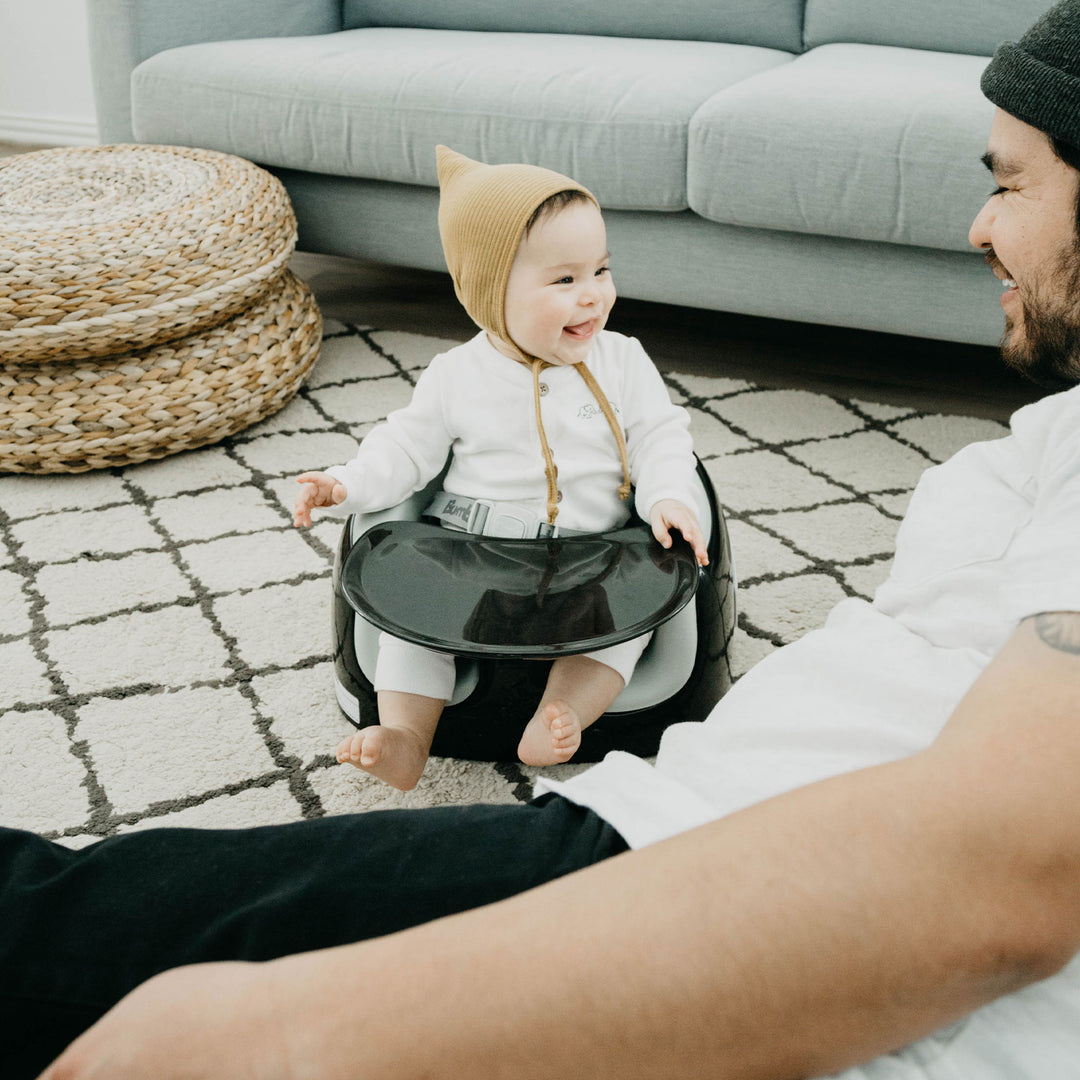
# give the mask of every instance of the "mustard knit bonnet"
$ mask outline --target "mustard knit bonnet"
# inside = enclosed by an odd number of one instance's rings
[[[505,321],[505,299],[509,275],[527,223],[540,205],[553,195],[567,191],[579,191],[599,209],[596,199],[585,187],[570,178],[541,167],[521,163],[492,165],[477,162],[440,144],[436,149],[440,196],[438,220],[444,254],[457,297],[474,323],[503,342],[521,362],[532,367],[535,411],[548,484],[548,519],[552,524],[557,514],[557,472],[543,427],[540,407],[539,374],[546,362],[525,353],[510,336]],[[625,500],[630,492],[629,468],[623,432],[606,397],[584,362],[574,365],[600,404],[615,437],[623,467],[624,482],[618,491]]]

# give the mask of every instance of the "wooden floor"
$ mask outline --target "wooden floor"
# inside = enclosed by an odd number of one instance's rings
[[[766,385],[799,388],[934,411],[1005,419],[1014,409],[1043,393],[1005,369],[992,348],[787,322],[622,299],[617,303],[608,326],[639,338],[662,370],[730,376]],[[476,332],[455,299],[448,275],[300,253],[293,260],[293,269],[313,286],[324,313],[337,319],[461,340]],[[39,148],[0,142],[0,157]]]

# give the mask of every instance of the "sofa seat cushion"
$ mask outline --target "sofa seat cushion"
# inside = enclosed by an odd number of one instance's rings
[[[836,44],[819,47],[787,64],[722,90],[699,109],[690,126],[688,188],[690,208],[715,222],[953,250],[970,250],[966,232],[990,188],[981,162],[994,108],[980,93],[979,78],[987,58],[890,47]]]
[[[701,104],[729,85],[792,60],[790,52],[709,42],[385,28],[354,29],[320,36],[229,41],[186,46],[159,53],[138,66],[132,76],[133,124],[138,141],[220,148],[267,165],[346,176],[435,186],[435,146],[440,143],[488,162],[529,161],[566,173],[588,186],[606,207],[679,211],[686,208],[687,137],[690,120]]]

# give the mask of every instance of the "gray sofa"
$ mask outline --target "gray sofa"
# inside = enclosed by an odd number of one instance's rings
[[[620,294],[689,306],[974,343],[993,344],[1001,333],[1000,288],[967,243],[967,227],[992,185],[980,162],[993,109],[978,91],[979,74],[998,42],[1019,36],[1050,0],[529,0],[183,0],[89,0],[93,74],[102,141],[182,144],[232,152],[269,167],[285,181],[297,211],[302,249],[429,269],[444,269],[436,225],[435,145],[440,142],[485,161],[532,161],[569,174],[592,189],[605,209]]]

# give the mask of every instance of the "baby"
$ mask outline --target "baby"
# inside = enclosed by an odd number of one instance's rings
[[[454,496],[495,502],[489,521],[508,517],[537,521],[536,535],[547,535],[557,520],[560,533],[605,531],[625,524],[633,484],[634,506],[663,547],[671,546],[670,529],[679,530],[703,566],[707,561],[705,541],[694,507],[698,489],[687,413],[672,404],[659,374],[637,340],[603,329],[615,300],[604,222],[592,193],[565,176],[529,164],[485,165],[441,146],[436,149],[440,190],[439,224],[442,243],[457,296],[481,331],[469,341],[435,357],[417,381],[411,402],[365,436],[352,462],[300,476],[293,523],[309,526],[313,508],[334,508],[343,513],[369,512],[395,505],[431,481],[450,462],[443,488]],[[383,633],[374,678],[380,722],[341,741],[336,756],[403,790],[414,788],[424,769],[437,723],[454,686],[454,657],[412,645]],[[581,732],[607,710],[623,688],[648,640],[647,635],[622,644],[553,661],[544,693],[520,740],[518,755],[526,765],[548,765],[568,760],[580,746]]]

